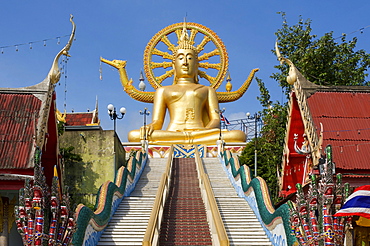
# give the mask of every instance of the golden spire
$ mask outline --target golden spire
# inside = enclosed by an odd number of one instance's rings
[[[178,45],[179,46],[175,47],[174,54],[176,54],[179,49],[190,49],[194,51],[198,56],[198,50],[192,44],[189,39],[189,36],[186,25],[186,19],[184,19],[183,27],[181,35],[178,41]]]
[[[178,42],[179,44],[184,41],[187,40],[189,40],[189,37],[186,26],[186,19],[184,19],[183,27],[181,36],[179,41]]]
[[[230,73],[228,70],[228,75],[226,80],[227,82],[226,87],[226,91],[229,92],[232,90],[232,86],[231,81]]]

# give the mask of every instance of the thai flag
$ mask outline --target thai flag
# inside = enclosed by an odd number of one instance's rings
[[[358,187],[346,200],[343,206],[342,207],[334,216],[351,216],[355,215],[364,217],[368,219],[370,219],[370,185],[366,185],[364,186]]]
[[[226,125],[230,125],[230,123],[225,116],[221,113],[220,112],[220,117],[221,121],[223,121]]]

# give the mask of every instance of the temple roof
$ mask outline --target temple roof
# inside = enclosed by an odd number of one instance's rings
[[[93,125],[97,125],[99,124],[99,120],[98,119],[95,111],[93,111],[91,112],[67,113],[66,116],[66,126],[80,126]]]
[[[366,91],[368,88],[364,87],[364,92],[347,92],[343,89],[338,93],[338,87],[334,87],[332,92],[327,91],[325,92],[318,91],[311,95],[307,100],[315,126],[318,130],[321,122],[323,125],[323,146],[330,144],[333,146],[333,157],[337,168],[348,170],[365,169],[370,170],[369,159],[370,161],[370,93]]]
[[[40,173],[34,173],[34,159],[36,147],[40,149],[42,153],[40,161],[43,169],[47,184],[51,185],[54,174],[54,167],[60,173],[59,160],[58,135],[56,122],[55,107],[56,94],[54,89],[60,78],[61,72],[59,68],[59,58],[63,55],[68,56],[68,52],[74,39],[75,27],[71,16],[72,30],[68,43],[58,52],[53,61],[50,69],[44,80],[37,84],[31,86],[18,88],[0,88],[0,183],[1,189],[8,190],[18,190],[25,185],[22,179],[40,176]]]
[[[33,167],[32,162],[30,164],[31,155],[33,154],[33,150],[36,134],[37,125],[39,120],[39,115],[41,107],[42,101],[32,94],[17,94],[11,93],[9,94],[0,92],[0,158],[0,169],[25,168],[29,168]]]
[[[317,85],[307,80],[288,58],[280,58],[288,63],[290,67],[288,81],[294,86],[291,96],[288,122],[284,150],[284,155],[280,183],[281,195],[285,196],[294,192],[296,183],[306,184],[309,180],[308,175],[318,169],[319,160],[327,144],[332,146],[332,157],[336,168],[335,173],[342,173],[345,182],[349,182],[351,186],[356,187],[369,180],[370,174],[370,86],[327,86]],[[309,154],[299,153],[299,149],[304,141],[304,135],[308,143],[310,150]]]
[[[314,84],[306,79],[298,70],[290,60],[278,56],[280,61],[287,62],[290,67],[287,82],[294,86],[290,97],[288,123],[284,148],[282,171],[279,178],[280,186],[280,196],[285,197],[284,201],[293,199],[297,205],[297,211],[302,213],[302,203],[305,199],[310,201],[310,205],[314,204],[311,198],[319,197],[315,194],[315,189],[328,197],[337,195],[333,204],[338,203],[342,185],[346,183],[352,188],[368,184],[370,179],[370,86],[323,86]],[[297,182],[303,186],[296,186]],[[299,187],[304,187],[300,192]],[[329,144],[332,148],[327,148]]]

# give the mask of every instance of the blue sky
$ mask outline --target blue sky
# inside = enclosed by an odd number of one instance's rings
[[[281,101],[283,96],[276,82],[268,77],[273,73],[278,62],[272,51],[276,37],[274,33],[282,26],[282,17],[276,12],[281,11],[286,13],[289,25],[296,24],[300,15],[305,19],[312,19],[313,34],[320,36],[327,32],[334,31],[334,37],[347,33],[349,38],[358,37],[358,48],[370,52],[370,28],[366,28],[370,23],[368,12],[370,5],[369,0],[353,1],[323,0],[299,1],[245,1],[234,0],[230,1],[174,1],[167,0],[145,1],[141,0],[131,1],[116,0],[106,1],[23,1],[2,1],[0,11],[0,47],[11,46],[0,51],[0,87],[18,87],[34,85],[42,81],[48,73],[54,57],[65,44],[69,38],[61,38],[58,46],[56,37],[68,35],[71,30],[69,15],[73,14],[77,26],[76,39],[70,50],[71,57],[67,65],[67,79],[62,78],[57,88],[57,106],[63,112],[65,102],[67,111],[84,112],[88,109],[94,109],[96,96],[99,101],[99,114],[103,129],[113,129],[113,122],[108,118],[106,106],[111,102],[119,109],[122,105],[128,109],[124,119],[117,122],[118,133],[122,141],[126,141],[127,131],[141,127],[144,118],[138,112],[146,107],[151,111],[152,105],[134,101],[122,89],[117,71],[103,63],[103,80],[99,79],[100,56],[111,60],[116,59],[127,60],[127,68],[128,76],[134,79],[134,84],[138,86],[140,73],[143,67],[143,52],[150,38],[166,26],[183,21],[186,15],[187,21],[201,24],[216,32],[225,44],[229,57],[229,68],[234,90],[240,86],[255,67],[260,69],[256,76],[262,79],[271,93],[273,101]],[[246,112],[255,112],[261,109],[256,97],[260,94],[255,79],[249,89],[242,98],[235,102],[221,105],[226,108],[225,116],[229,119],[242,118]],[[28,43],[48,39],[45,47],[43,42],[33,43],[30,50]],[[147,92],[153,90],[147,81]],[[15,44],[28,44],[19,46],[16,52]],[[362,33],[356,30],[365,28]],[[219,91],[224,91],[222,84]]]

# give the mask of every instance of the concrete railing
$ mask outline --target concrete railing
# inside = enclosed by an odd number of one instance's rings
[[[72,244],[75,246],[96,246],[103,231],[112,217],[124,196],[129,196],[134,189],[137,182],[146,164],[147,158],[147,154],[139,151],[128,160],[127,167],[122,167],[117,170],[116,176],[114,182],[108,181],[101,186],[98,192],[94,212],[83,204],[79,204],[75,212],[77,229],[73,236]]]
[[[295,244],[296,240],[295,236],[291,234],[291,229],[289,220],[290,216],[289,209],[287,204],[283,204],[279,208],[275,209],[271,201],[268,187],[264,179],[258,177],[251,179],[250,171],[248,166],[244,165],[241,166],[237,157],[233,157],[230,151],[224,151],[220,157],[220,160],[228,174],[230,179],[236,190],[239,196],[244,198],[248,203],[256,215],[270,240],[274,246],[280,246],[284,245],[291,246]]]
[[[222,220],[216,201],[210,182],[208,175],[205,173],[203,163],[198,150],[195,146],[195,159],[198,171],[198,177],[200,181],[200,185],[203,201],[205,205],[206,209],[208,222],[209,222],[212,235],[212,245],[229,246],[229,240]]]
[[[160,231],[160,227],[162,220],[164,207],[169,190],[172,166],[173,156],[173,151],[175,147],[171,146],[170,152],[167,160],[166,169],[162,176],[158,189],[151,214],[149,219],[148,224],[143,240],[142,245],[145,246],[154,246],[158,245],[159,235]]]

